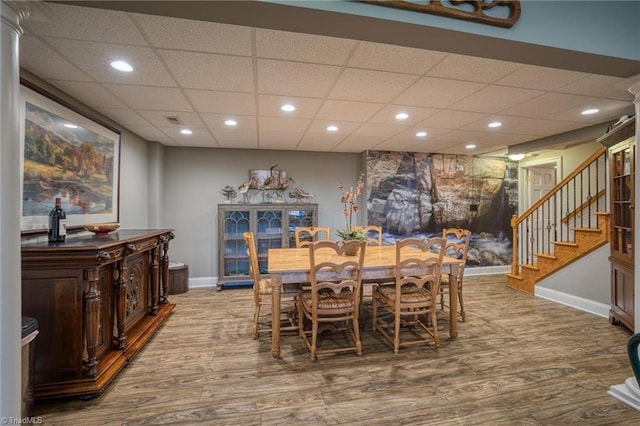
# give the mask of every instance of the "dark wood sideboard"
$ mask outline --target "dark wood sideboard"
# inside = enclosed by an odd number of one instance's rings
[[[102,391],[131,358],[136,355],[164,322],[175,306],[168,301],[168,257],[169,241],[174,238],[173,230],[121,230],[105,236],[81,236],[68,238],[66,243],[50,244],[43,242],[22,242],[22,315],[38,319],[39,333],[35,346],[34,399],[68,396],[94,395]]]

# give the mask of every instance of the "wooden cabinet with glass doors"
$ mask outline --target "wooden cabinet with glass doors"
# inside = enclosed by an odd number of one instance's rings
[[[261,274],[266,274],[267,266],[267,256],[269,248],[278,248],[295,247],[295,241],[294,232],[295,228],[303,226],[317,226],[318,204],[294,203],[291,204],[219,204],[218,209],[218,288],[241,286],[251,286],[252,282],[249,272],[249,261],[247,255],[247,248],[243,238],[243,233],[248,231],[254,232],[257,246],[258,261]]]
[[[611,305],[609,318],[612,324],[622,325],[633,332],[634,328],[634,192],[635,167],[635,120],[631,120],[612,130],[597,140],[609,148],[610,192],[610,255],[609,259],[611,266]]]

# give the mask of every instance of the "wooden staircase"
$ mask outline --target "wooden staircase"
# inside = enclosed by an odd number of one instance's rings
[[[520,264],[519,274],[507,273],[507,286],[534,295],[535,284],[546,277],[609,242],[609,213],[597,213],[598,228],[572,228],[575,238],[574,242],[557,241],[552,243],[554,247],[554,253],[535,253],[537,263],[525,264]]]
[[[513,232],[513,255],[511,272],[507,274],[507,286],[533,295],[536,283],[598,248],[608,243],[610,237],[609,214],[604,212],[606,208],[606,148],[602,147],[550,191],[519,217],[514,216],[511,221]]]

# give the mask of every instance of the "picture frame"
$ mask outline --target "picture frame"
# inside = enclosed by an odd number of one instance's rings
[[[49,213],[55,205],[55,199],[60,198],[66,214],[67,230],[80,229],[85,223],[119,222],[119,205],[120,131],[78,110],[59,98],[27,81],[21,80],[20,91],[20,138],[22,158],[21,189],[22,210],[21,234],[47,233]]]

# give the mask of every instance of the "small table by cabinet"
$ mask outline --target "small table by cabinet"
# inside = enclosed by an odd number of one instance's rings
[[[23,242],[22,247],[22,314],[38,320],[40,326],[35,358],[34,399],[78,395],[91,395],[102,391],[128,361],[135,356],[167,318],[175,306],[168,301],[168,243],[174,236],[172,230],[121,230],[102,237],[90,235],[68,238],[66,243],[49,244],[45,242]]]

